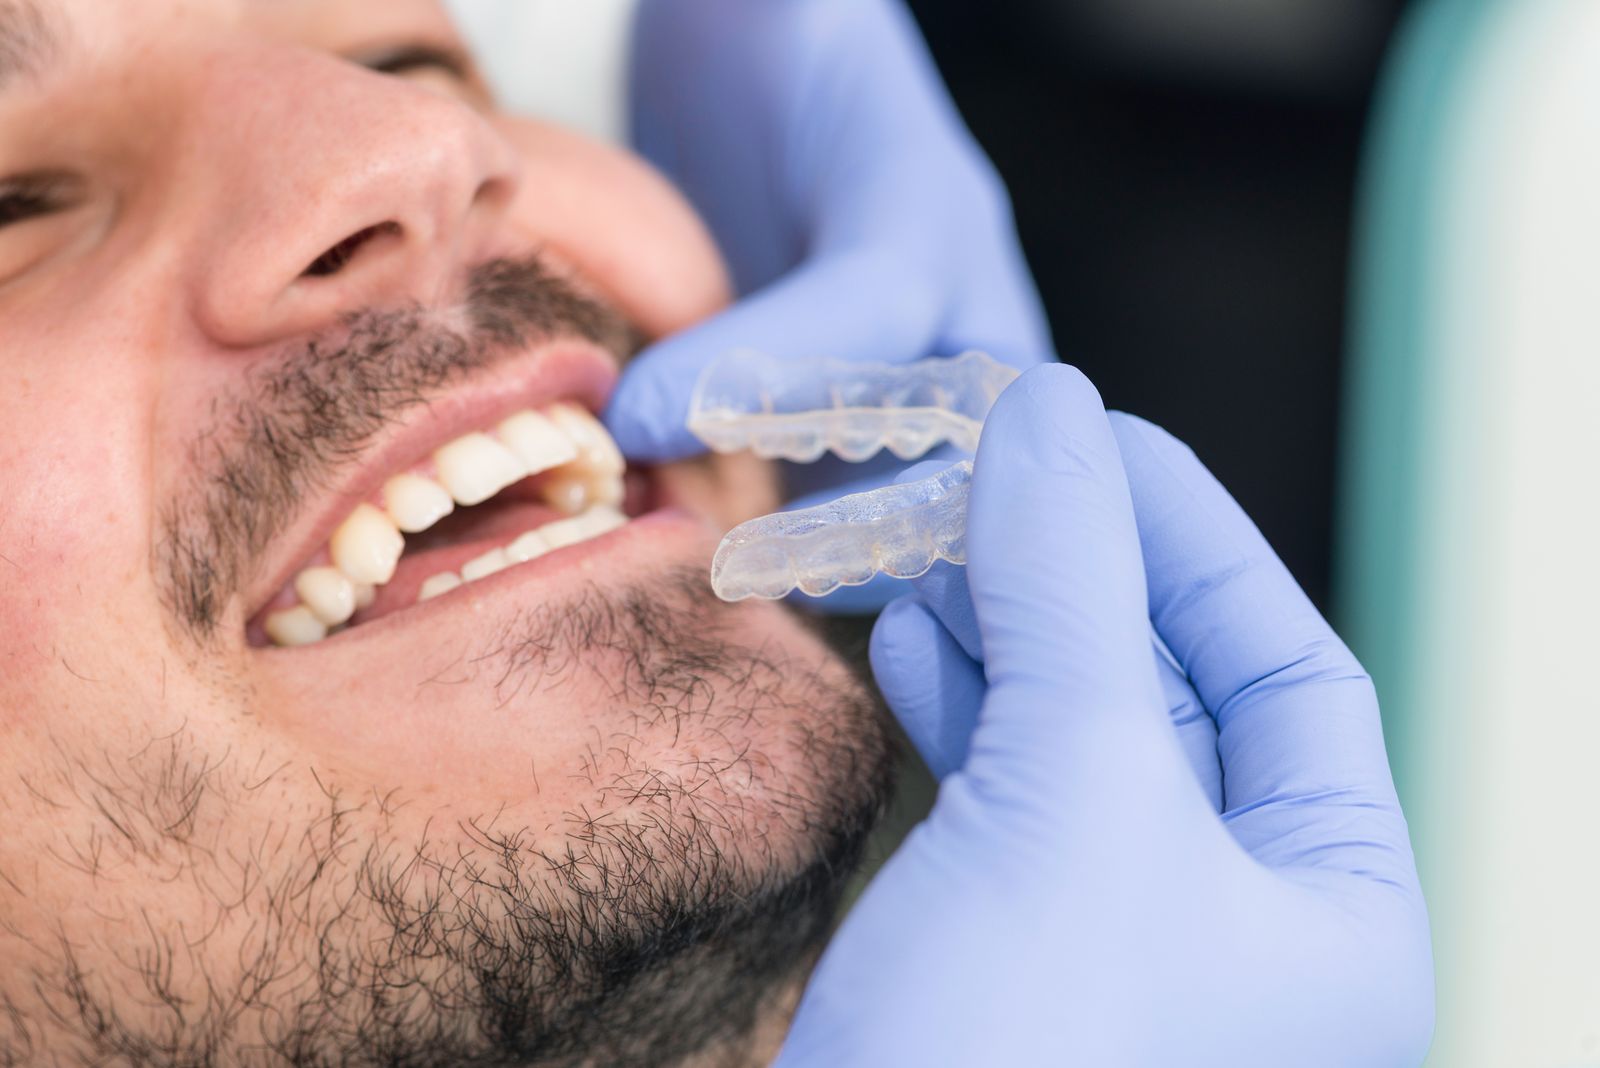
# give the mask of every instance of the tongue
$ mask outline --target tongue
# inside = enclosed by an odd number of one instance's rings
[[[365,623],[416,603],[421,584],[431,576],[447,571],[459,573],[464,564],[496,548],[503,548],[522,534],[564,517],[562,513],[541,502],[526,500],[504,501],[497,499],[453,514],[423,533],[406,536],[406,547],[391,581],[378,588],[373,603],[355,614],[350,625]]]

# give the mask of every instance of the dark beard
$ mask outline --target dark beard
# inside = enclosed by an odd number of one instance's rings
[[[602,662],[612,667],[616,707],[627,709],[637,737],[738,737],[760,723],[762,744],[789,757],[792,773],[735,746],[675,768],[653,767],[614,745],[580,769],[596,788],[596,811],[569,812],[563,836],[498,826],[492,815],[470,822],[466,841],[448,846],[357,831],[366,803],[327,788],[329,812],[303,836],[288,862],[260,875],[271,884],[242,981],[208,982],[205,1001],[174,999],[158,964],[182,951],[154,927],[137,929],[116,959],[158,963],[116,976],[87,968],[63,936],[62,975],[45,981],[67,994],[51,1012],[80,1042],[84,1063],[472,1066],[505,1065],[666,1065],[710,1050],[734,1064],[745,1052],[741,1041],[810,966],[830,930],[841,895],[891,789],[893,758],[880,712],[864,687],[845,674],[741,644],[719,624],[702,572],[683,569],[621,595],[599,594],[511,620],[483,653],[498,698],[514,713],[518,694]],[[764,768],[764,776],[745,792],[721,790],[721,775]],[[175,1000],[182,1009],[136,1026],[130,1010]],[[798,848],[773,849],[764,831],[778,825]],[[0,1063],[25,1063],[27,1054],[0,1041]],[[187,783],[168,766],[163,781]],[[748,818],[759,792],[762,815]]]

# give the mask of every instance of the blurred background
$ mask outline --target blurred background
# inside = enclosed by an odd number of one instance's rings
[[[1060,356],[1088,373],[1110,405],[1150,418],[1188,442],[1240,500],[1320,607],[1329,606],[1336,456],[1352,213],[1357,169],[1377,72],[1402,5],[1398,0],[1067,0],[913,0],[911,5],[965,118],[1011,189],[1024,247],[1047,308]]]
[[[1111,404],[1155,420],[1187,441],[1239,499],[1372,674],[1432,921],[1439,995],[1433,1068],[1600,1068],[1600,779],[1600,697],[1593,682],[1600,578],[1600,0],[987,0],[907,0],[965,118],[1011,188],[1020,234],[1064,359],[1083,367]],[[630,0],[451,0],[507,102],[624,141]],[[926,809],[936,787],[913,759],[882,850]],[[835,628],[860,651],[867,624]]]
[[[1591,680],[1600,596],[1600,478],[1600,3],[1587,0],[1162,0],[910,0],[962,111],[1012,189],[1021,234],[1064,359],[1082,366],[1112,404],[1156,420],[1189,442],[1241,502],[1373,675],[1432,920],[1439,994],[1432,1066],[1600,1066],[1600,853],[1596,848],[1600,701]]]

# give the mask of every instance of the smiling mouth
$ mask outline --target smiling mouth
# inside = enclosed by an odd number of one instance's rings
[[[302,646],[457,589],[513,566],[593,540],[627,524],[624,502],[638,506],[641,486],[628,474],[623,456],[598,418],[575,401],[560,401],[539,409],[527,409],[441,445],[425,461],[390,475],[374,498],[358,503],[325,543],[248,625],[247,636],[252,645]]]

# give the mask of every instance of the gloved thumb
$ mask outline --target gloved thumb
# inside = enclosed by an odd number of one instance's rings
[[[966,770],[995,789],[1034,797],[1064,789],[1094,791],[1116,776],[1147,777],[1154,765],[1133,769],[1125,765],[1156,759],[1162,774],[1182,770],[1151,650],[1144,567],[1129,488],[1117,443],[1098,393],[1081,373],[1067,365],[1046,365],[1028,371],[1000,397],[987,419],[977,454],[968,513],[968,582],[977,619],[989,689]]]

